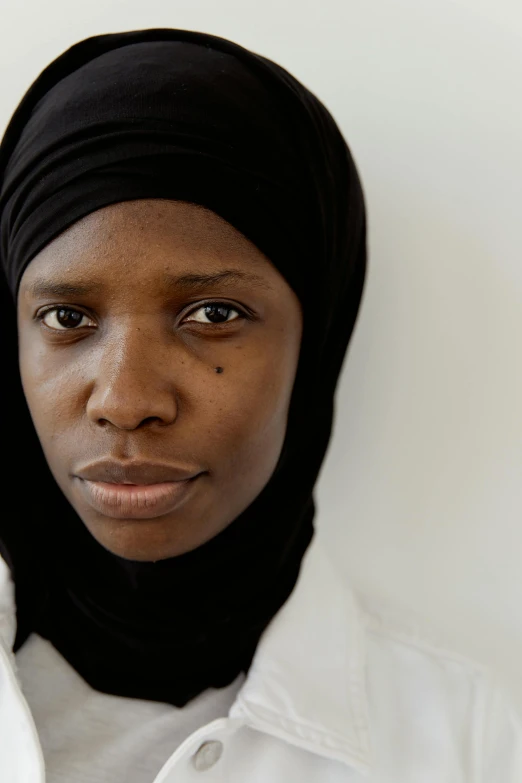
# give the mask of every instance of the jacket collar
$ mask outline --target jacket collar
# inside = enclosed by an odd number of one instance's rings
[[[317,529],[302,561],[299,576],[292,593],[267,627],[261,637],[245,681],[229,713],[230,718],[241,718],[247,725],[322,756],[343,762],[366,775],[370,772],[371,752],[367,696],[365,685],[365,633],[363,612],[345,578],[331,561]]]

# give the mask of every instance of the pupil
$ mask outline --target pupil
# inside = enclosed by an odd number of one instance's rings
[[[215,322],[215,320],[212,316],[210,311],[218,312],[220,314],[227,313],[233,308],[222,305],[209,305],[205,307],[205,314],[211,321]],[[227,317],[225,314],[224,320],[227,321]],[[219,314],[217,318],[219,319]]]
[[[73,327],[78,325],[81,321],[83,317],[83,314],[73,310],[65,309],[60,309],[57,313],[57,319],[61,326],[68,327]]]

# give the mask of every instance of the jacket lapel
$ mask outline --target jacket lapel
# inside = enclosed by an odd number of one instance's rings
[[[294,590],[262,635],[246,679],[229,713],[230,717],[240,717],[252,727],[327,758],[341,761],[363,773],[369,773],[371,757],[367,696],[365,686],[365,650],[362,612],[351,589],[330,560],[322,540],[316,532],[305,554]]]

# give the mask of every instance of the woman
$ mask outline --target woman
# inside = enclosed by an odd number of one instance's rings
[[[331,433],[335,387],[361,301],[366,268],[366,227],[363,195],[353,159],[332,117],[316,97],[278,65],[225,39],[191,31],[163,29],[94,36],[71,47],[41,73],[15,111],[0,146],[0,220],[5,320],[3,410],[11,423],[14,455],[4,469],[4,484],[18,487],[11,510],[1,520],[0,665],[0,778],[10,783],[218,781],[260,783],[368,781],[381,783],[490,781],[512,783],[522,780],[522,731],[516,713],[482,667],[435,646],[364,609],[331,564],[314,529],[313,489]]]

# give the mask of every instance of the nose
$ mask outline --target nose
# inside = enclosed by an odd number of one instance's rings
[[[107,341],[100,349],[93,386],[86,407],[87,416],[93,422],[103,426],[109,423],[118,429],[133,430],[148,424],[168,425],[175,420],[177,413],[176,391],[168,370],[170,364],[165,355],[166,348],[159,339],[137,328],[131,328],[111,341]]]

